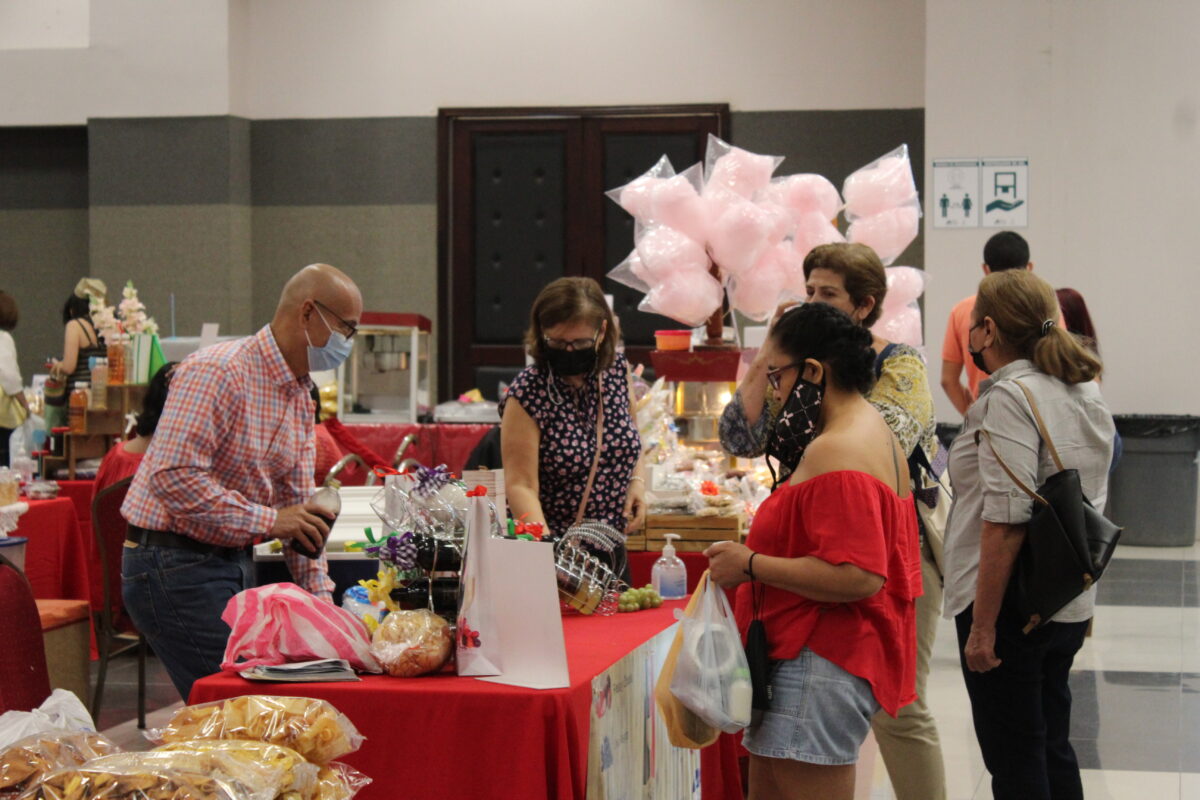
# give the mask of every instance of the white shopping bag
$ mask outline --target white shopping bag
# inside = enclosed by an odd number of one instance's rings
[[[552,544],[493,538],[495,516],[487,495],[471,496],[467,522],[467,544],[463,562],[461,600],[456,641],[457,674],[479,677],[487,681],[538,689],[567,687],[569,682]]]

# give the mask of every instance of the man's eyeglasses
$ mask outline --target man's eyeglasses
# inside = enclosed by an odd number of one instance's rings
[[[313,303],[321,309],[327,312],[332,316],[349,332],[344,334],[347,340],[353,339],[357,332],[357,325],[348,321],[341,317],[335,312],[327,306],[314,298]]]
[[[553,337],[543,336],[543,340],[546,345],[552,349],[561,350],[565,350],[569,348],[573,350],[583,350],[594,346],[599,338],[599,332],[591,338],[581,338],[569,340],[558,339]]]
[[[791,368],[802,366],[803,362],[797,362],[766,371],[766,379],[769,385],[775,390],[779,390],[781,382],[781,376],[784,371]]]

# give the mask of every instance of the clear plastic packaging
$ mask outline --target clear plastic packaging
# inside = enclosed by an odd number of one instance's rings
[[[707,199],[727,191],[748,200],[768,187],[773,171],[785,160],[780,156],[762,155],[753,153],[734,146],[711,134],[709,134],[706,151],[704,195]]]
[[[263,742],[236,740],[192,740],[162,745],[151,752],[165,759],[164,764],[186,771],[198,771],[228,779],[251,793],[251,800],[270,800],[293,792],[303,798],[314,797],[318,788],[320,767],[309,763],[296,751],[284,746]]]
[[[665,180],[675,176],[675,171],[667,156],[663,155],[649,170],[628,183],[605,192],[605,195],[619,205],[632,216],[643,221],[649,220],[650,215],[652,191]]]
[[[654,286],[638,306],[638,310],[668,316],[690,327],[697,327],[703,324],[723,305],[723,288],[717,280],[708,274],[676,274],[670,276],[659,285]]]
[[[361,772],[346,764],[339,762],[333,762],[320,769],[316,787],[311,800],[350,800],[373,780]]]
[[[147,731],[147,738],[159,744],[199,739],[233,739],[268,742],[291,748],[310,762],[323,764],[357,750],[364,739],[351,721],[326,701],[313,698],[260,695],[247,695],[226,700],[184,707],[177,712],[164,728]]]
[[[681,615],[682,642],[669,690],[678,701],[707,723],[728,733],[736,732],[750,723],[750,707],[740,701],[740,682],[748,672],[748,663],[729,603],[722,589],[712,582],[706,572],[696,590],[701,596],[689,615]]]
[[[426,608],[407,611],[394,611],[387,615],[374,633],[371,648],[372,653],[380,663],[387,674],[397,677],[414,677],[438,671],[448,663],[453,652],[453,638],[450,627],[445,619]]]
[[[892,342],[907,344],[919,348],[923,345],[923,330],[919,297],[924,292],[928,274],[914,267],[894,266],[886,268],[888,290],[880,317],[872,327],[872,332]]]
[[[845,216],[849,222],[903,206],[914,206],[920,214],[920,205],[906,143],[849,175],[844,182],[842,191],[845,202]]]
[[[146,753],[126,753],[94,760],[85,765],[56,771],[21,795],[19,800],[260,800],[260,796],[245,792],[216,777],[199,772],[187,772],[164,768],[157,759],[148,759]]]
[[[754,268],[765,252],[788,236],[794,227],[791,218],[781,207],[771,204],[757,204],[745,201],[730,204],[719,216],[714,218],[709,235],[709,247],[713,260],[725,277],[741,275]]]
[[[895,261],[916,238],[920,230],[920,217],[919,210],[911,205],[887,210],[871,216],[860,218],[851,223],[847,231],[847,241],[864,244],[872,248],[886,267]]]
[[[59,731],[37,733],[20,740],[0,752],[0,796],[21,791],[36,784],[48,775],[59,770],[79,766],[92,759],[120,752],[120,748],[98,733]]]
[[[836,217],[842,205],[841,198],[834,184],[822,175],[809,173],[791,175],[774,178],[756,199],[773,202],[785,208],[793,217],[796,222],[810,214],[814,214],[827,222],[832,222]]]

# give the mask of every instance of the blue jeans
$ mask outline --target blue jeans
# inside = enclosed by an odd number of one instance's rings
[[[160,659],[184,700],[188,699],[193,683],[200,678],[219,671],[230,632],[221,615],[230,599],[251,585],[252,565],[249,549],[203,554],[176,548],[127,544],[123,551],[122,572],[122,590],[124,605],[131,618]]]
[[[1006,605],[1002,606],[996,625],[996,654],[1002,665],[983,674],[969,671],[963,653],[973,620],[973,604],[955,617],[961,664],[970,700],[975,731],[987,770],[991,775],[994,800],[1084,800],[1076,754],[1069,740],[1071,700],[1068,678],[1073,658],[1084,642],[1088,622],[1066,623],[1050,622],[1026,635],[1022,631],[1023,620]]]

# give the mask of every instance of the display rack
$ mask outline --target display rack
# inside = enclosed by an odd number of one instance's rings
[[[60,455],[42,455],[41,474],[50,479],[56,470],[65,465],[68,471],[68,480],[76,480],[77,461],[103,457],[112,446],[124,436],[127,415],[139,411],[148,385],[119,385],[106,387],[106,410],[99,410],[88,408],[85,413],[85,433],[63,433],[64,444]]]

